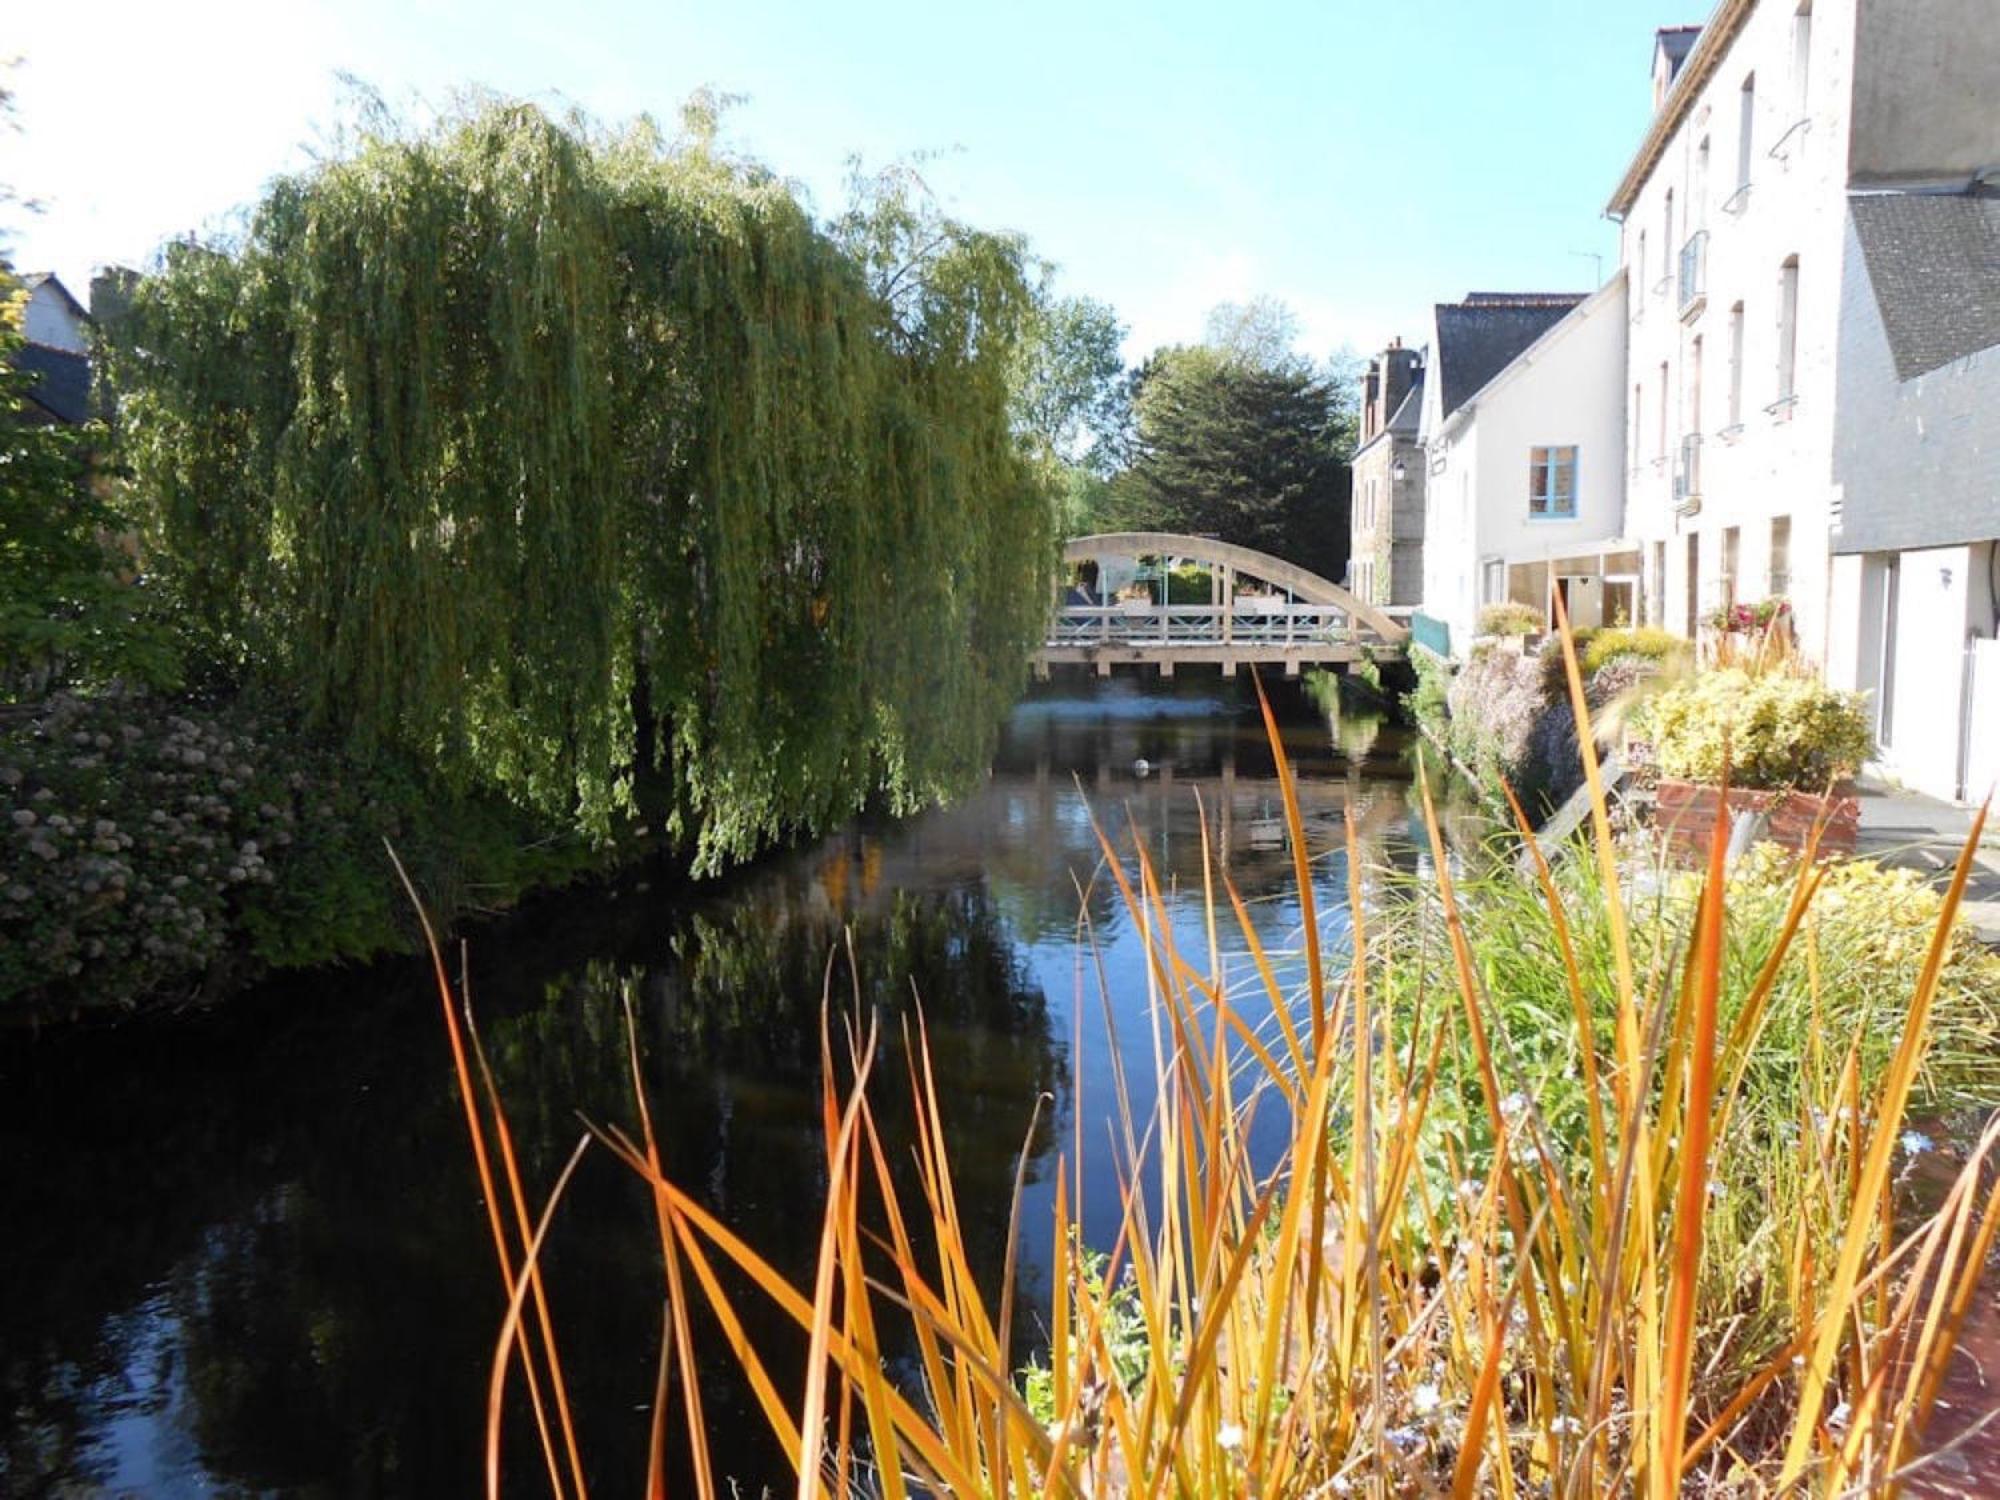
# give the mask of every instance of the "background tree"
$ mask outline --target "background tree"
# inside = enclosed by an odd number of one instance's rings
[[[1348,555],[1349,461],[1355,436],[1353,384],[1334,367],[1321,369],[1295,350],[1296,319],[1282,303],[1261,298],[1217,308],[1208,318],[1209,343],[1158,350],[1134,376],[1135,454],[1116,481],[1106,511],[1124,526],[1204,534],[1273,553],[1336,579],[1344,574]]]
[[[101,425],[69,428],[43,419],[29,399],[39,377],[19,367],[27,294],[6,253],[3,220],[13,212],[35,210],[8,184],[0,181],[0,702],[35,696],[60,687],[126,678],[157,685],[173,681],[179,669],[170,635],[138,583],[133,557],[117,545],[130,523],[108,500],[102,479],[92,479],[92,453],[104,445]],[[13,93],[5,84],[7,65],[0,65],[0,136],[15,131]]]
[[[1266,295],[1259,295],[1242,302],[1223,302],[1211,309],[1204,320],[1204,344],[1238,362],[1271,371],[1303,369],[1311,363],[1297,350],[1301,330],[1298,318],[1286,302]]]

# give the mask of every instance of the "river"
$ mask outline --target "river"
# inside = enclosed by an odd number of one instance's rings
[[[863,819],[825,842],[698,888],[649,870],[541,900],[471,933],[469,979],[530,1183],[544,1189],[589,1120],[633,1120],[621,997],[630,995],[669,1172],[782,1268],[803,1273],[813,1252],[822,1169],[816,1094],[822,993],[859,994],[885,1024],[880,1115],[894,1151],[912,1138],[899,1029],[922,996],[971,1245],[987,1267],[1001,1264],[1015,1164],[1026,1143],[1023,1341],[1032,1344],[1045,1276],[1055,1153],[1083,1144],[1087,1238],[1102,1244],[1116,1227],[1109,1159],[1114,1029],[1137,1108],[1147,1106],[1153,1071],[1141,942],[1098,869],[1093,814],[1122,848],[1139,839],[1172,884],[1168,905],[1187,946],[1200,956],[1201,812],[1267,946],[1294,949],[1300,921],[1271,757],[1248,683],[1119,681],[1043,685],[1012,715],[991,777],[962,804],[902,821]],[[0,1036],[0,1485],[9,1495],[461,1495],[478,1488],[487,1371],[503,1307],[436,1004],[419,964],[278,978],[219,1012],[115,1030]],[[601,1152],[581,1169],[549,1242],[549,1283],[594,1489],[609,1496],[640,1492],[662,1285],[647,1196]],[[1346,886],[1341,820],[1352,808],[1371,856],[1414,867],[1421,861],[1404,732],[1353,708],[1330,715],[1294,684],[1278,684],[1277,701],[1300,786],[1319,895],[1337,948]],[[713,1356],[702,1367],[714,1454],[749,1494],[786,1480],[746,1393]],[[510,1492],[536,1493],[537,1468],[517,1419]],[[754,1325],[775,1351],[789,1347],[768,1318]],[[1085,908],[1096,951],[1078,937]]]

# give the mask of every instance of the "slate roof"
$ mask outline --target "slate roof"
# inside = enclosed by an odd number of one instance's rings
[[[28,344],[21,347],[16,358],[19,367],[40,377],[29,393],[31,400],[53,419],[70,424],[85,422],[90,416],[90,372],[88,359],[83,355],[38,344]]]
[[[1414,436],[1418,430],[1422,404],[1424,381],[1423,371],[1419,369],[1403,399],[1385,424],[1385,431],[1399,435]]]
[[[2000,195],[1985,193],[1938,194],[1905,192],[1856,195],[1850,199],[1850,210],[1899,379],[1908,379],[2000,343]]]
[[[1660,28],[1656,34],[1658,46],[1665,52],[1676,75],[1681,65],[1694,47],[1703,28],[1697,24],[1677,27]]]
[[[1459,304],[1440,304],[1435,307],[1435,347],[1427,373],[1440,381],[1441,416],[1448,418],[1520,354],[1585,299],[1584,294],[1515,294],[1473,293]]]

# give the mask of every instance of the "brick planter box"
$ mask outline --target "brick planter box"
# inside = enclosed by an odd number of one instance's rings
[[[1824,854],[1852,854],[1856,846],[1860,803],[1844,783],[1829,797],[1794,791],[1767,791],[1731,788],[1727,794],[1730,813],[1753,811],[1767,815],[1762,837],[1789,849],[1803,850],[1816,822],[1825,819],[1819,847]],[[1709,839],[1721,809],[1722,792],[1719,787],[1661,778],[1657,791],[1657,825],[1675,853],[1699,860],[1706,857]]]

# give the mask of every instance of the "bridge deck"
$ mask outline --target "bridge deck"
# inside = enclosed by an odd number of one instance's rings
[[[1177,665],[1216,664],[1229,676],[1241,665],[1281,664],[1289,676],[1305,665],[1344,665],[1362,660],[1401,657],[1403,646],[1361,623],[1340,605],[1241,597],[1230,606],[1134,603],[1103,605],[1067,605],[1056,611],[1036,665],[1040,672],[1055,664],[1094,665],[1102,675],[1118,664],[1154,665],[1169,676]]]

